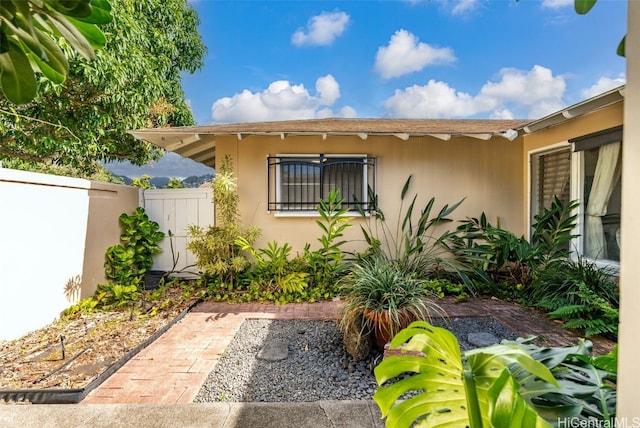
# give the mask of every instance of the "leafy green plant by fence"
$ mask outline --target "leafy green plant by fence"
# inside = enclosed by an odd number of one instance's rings
[[[164,233],[160,231],[158,223],[149,219],[143,208],[139,207],[130,215],[124,213],[120,215],[119,220],[123,228],[123,232],[120,237],[122,243],[108,248],[106,252],[105,275],[110,281],[123,286],[133,285],[137,286],[145,273],[150,270],[153,264],[153,256],[159,253],[161,249],[158,244],[164,237]]]

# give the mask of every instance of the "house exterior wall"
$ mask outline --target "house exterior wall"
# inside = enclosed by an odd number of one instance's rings
[[[522,160],[524,176],[523,187],[521,191],[523,208],[525,208],[523,214],[524,216],[523,221],[526,226],[529,221],[529,202],[530,194],[529,159],[531,152],[542,150],[551,147],[560,143],[566,143],[570,139],[622,125],[623,123],[623,103],[618,103],[584,115],[555,126],[524,136],[524,147]]]
[[[315,223],[317,216],[299,217],[280,216],[267,212],[267,156],[282,154],[361,154],[376,157],[376,183],[381,207],[393,229],[400,209],[400,192],[409,174],[413,175],[413,183],[408,194],[405,209],[414,193],[418,194],[417,207],[421,208],[431,197],[435,197],[434,213],[445,204],[450,205],[466,197],[466,201],[450,216],[457,221],[469,216],[478,217],[483,210],[494,225],[499,217],[501,226],[520,234],[524,230],[523,207],[518,204],[525,174],[520,160],[522,156],[522,142],[518,140],[510,141],[500,137],[487,141],[471,138],[454,138],[448,142],[429,137],[411,137],[407,142],[392,136],[369,136],[365,141],[356,136],[327,136],[326,141],[320,136],[287,136],[284,140],[277,136],[253,136],[239,140],[235,137],[216,137],[216,161],[218,169],[226,154],[232,157],[238,183],[243,224],[256,226],[262,229],[262,236],[256,244],[263,247],[269,241],[287,242],[300,252],[306,243],[311,243],[311,249],[317,248],[320,230]],[[351,242],[350,250],[365,249],[362,234],[357,224],[366,220],[358,218],[352,222],[355,227],[348,228],[345,238]]]
[[[118,218],[121,212],[132,211],[138,204],[137,189],[79,179],[18,171],[0,168],[0,199],[2,203],[0,210],[0,269],[2,276],[0,283],[0,340],[9,340],[50,322],[62,311],[80,298],[92,295],[98,283],[104,280],[104,255],[107,247],[119,242],[120,230]]]

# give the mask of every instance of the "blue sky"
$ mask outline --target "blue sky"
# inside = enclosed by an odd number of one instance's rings
[[[198,125],[328,117],[464,118],[539,118],[604,91],[625,83],[625,60],[614,53],[626,29],[626,0],[599,0],[587,15],[577,15],[573,8],[573,0],[536,0],[314,1],[241,1],[189,0],[201,18],[200,33],[208,51],[202,71],[183,77],[183,86]]]
[[[243,1],[189,0],[201,18],[199,30],[208,51],[202,71],[183,77],[183,88],[198,125],[328,117],[463,118],[501,118],[536,119],[625,83],[625,60],[614,53],[626,30],[626,0],[599,0],[587,15],[575,14],[572,0],[535,0],[311,1]],[[158,162],[141,168],[132,166],[127,162],[110,164],[109,168],[119,175],[184,176],[214,172],[192,161],[170,153]]]

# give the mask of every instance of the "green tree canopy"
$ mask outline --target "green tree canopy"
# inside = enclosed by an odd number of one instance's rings
[[[102,26],[106,41],[104,48],[95,52],[95,61],[84,58],[61,37],[56,40],[69,59],[69,71],[63,84],[40,78],[36,98],[28,104],[16,105],[0,95],[0,158],[69,166],[87,174],[95,171],[98,161],[127,159],[136,164],[141,165],[158,155],[158,149],[127,134],[127,130],[148,127],[181,126],[194,124],[192,115],[185,101],[180,79],[182,72],[194,72],[202,66],[206,51],[197,29],[199,19],[195,10],[184,0],[149,0],[143,1],[111,0],[113,22]]]

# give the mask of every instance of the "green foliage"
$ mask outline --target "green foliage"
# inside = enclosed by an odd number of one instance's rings
[[[571,233],[575,226],[576,216],[573,212],[577,205],[577,201],[573,201],[566,206],[556,197],[550,207],[541,214],[534,217],[533,233],[530,242],[523,237],[517,237],[512,233],[490,224],[483,212],[479,218],[468,218],[459,225],[455,233],[447,237],[446,244],[460,262],[473,268],[474,278],[479,281],[494,284],[489,286],[493,290],[495,284],[507,283],[512,295],[518,295],[518,289],[525,289],[539,273],[544,271],[547,265],[569,256],[569,242],[576,236]]]
[[[575,346],[559,347],[542,347],[532,344],[530,339],[519,339],[515,341],[503,341],[504,344],[514,344],[520,347],[534,359],[545,365],[552,373],[557,381],[557,386],[531,376],[519,367],[512,371],[521,386],[522,394],[530,405],[542,416],[552,423],[564,418],[574,418],[574,423],[580,426],[603,426],[615,417],[617,396],[615,386],[617,378],[617,346],[605,356],[592,356],[592,342],[582,341]]]
[[[161,251],[158,244],[164,237],[164,233],[159,230],[159,224],[149,219],[143,208],[139,207],[130,216],[125,213],[120,215],[119,220],[124,230],[120,238],[122,243],[108,248],[106,252],[105,275],[108,279],[122,286],[131,285],[137,286],[145,272],[151,269],[153,262],[153,256]]]
[[[193,224],[189,228],[189,241],[186,247],[194,253],[197,259],[196,265],[206,274],[214,278],[214,282],[232,291],[236,285],[237,277],[250,267],[250,263],[246,256],[241,254],[242,246],[238,241],[245,242],[249,245],[253,244],[260,234],[260,230],[254,227],[244,228],[239,224],[239,218],[237,185],[233,172],[231,159],[228,155],[224,158],[213,182],[213,191],[216,214],[216,224],[206,230]]]
[[[614,278],[613,269],[600,267],[594,262],[579,258],[578,260],[562,259],[548,265],[546,269],[541,273],[531,285],[527,302],[550,312],[549,316],[567,321],[563,325],[567,328],[583,329],[586,336],[602,334],[616,338],[618,330],[619,314],[619,296],[618,285]]]
[[[63,37],[69,46],[88,60],[96,59],[94,50],[103,47],[107,41],[97,25],[109,24],[112,20],[110,3],[105,0],[3,0],[0,4],[0,88],[8,100],[16,104],[27,104],[37,95],[37,71],[50,81],[60,84],[64,82],[69,71],[69,64],[61,46],[55,43],[52,37]]]
[[[170,189],[176,189],[183,188],[185,187],[181,180],[180,179],[176,177],[172,177],[167,184],[167,186],[166,187]]]
[[[110,0],[112,22],[101,26],[108,43],[95,53],[95,60],[89,61],[77,54],[59,34],[50,43],[59,47],[68,58],[69,70],[64,83],[40,80],[35,99],[28,104],[16,106],[0,95],[0,132],[3,136],[0,142],[0,159],[19,158],[29,162],[72,166],[80,172],[93,173],[97,161],[127,159],[139,166],[159,156],[160,151],[144,141],[138,140],[126,131],[135,129],[168,126],[193,125],[193,118],[184,100],[181,79],[182,72],[193,72],[201,67],[205,51],[197,29],[199,21],[196,11],[185,0],[148,0],[144,1]],[[6,5],[21,3],[34,5],[36,1],[3,1],[1,7],[4,14]],[[91,5],[108,4],[104,1],[92,0]],[[75,1],[54,2],[69,4]]]
[[[256,262],[252,264],[249,280],[256,285],[262,290],[269,290],[276,298],[283,294],[293,294],[302,292],[308,286],[307,273],[294,270],[297,266],[289,261],[289,257],[291,250],[291,246],[287,244],[280,246],[275,241],[267,243],[267,248],[263,248],[256,250],[251,245],[245,238],[238,238],[237,243],[243,251],[249,252]]]
[[[434,235],[434,229],[438,226],[452,221],[448,216],[462,203],[464,199],[452,205],[444,205],[436,215],[431,215],[436,198],[431,198],[420,211],[416,220],[413,216],[416,209],[417,194],[414,195],[408,207],[404,210],[404,206],[408,191],[413,177],[409,176],[401,189],[399,213],[394,230],[387,222],[386,218],[379,205],[377,196],[369,187],[369,200],[373,208],[371,216],[367,217],[367,213],[359,206],[359,214],[368,218],[365,226],[360,225],[364,238],[370,248],[362,257],[380,253],[411,274],[422,277],[437,277],[445,270],[458,272],[458,266],[446,257],[446,247],[443,245],[450,234],[448,230],[438,236]]]
[[[329,193],[327,201],[320,200],[318,210],[321,219],[316,222],[322,233],[318,240],[321,248],[311,251],[309,243],[305,247],[303,257],[307,264],[307,268],[314,286],[324,291],[324,298],[332,297],[337,290],[336,281],[343,272],[345,255],[341,248],[347,242],[341,239],[346,229],[351,226],[352,217],[346,216],[349,208],[341,208],[344,199],[340,195],[338,189],[332,189]]]
[[[143,190],[152,189],[153,187],[150,182],[151,178],[149,175],[145,174],[140,177],[134,177],[130,186],[137,187]]]
[[[394,260],[388,260],[383,253],[356,261],[350,268],[348,275],[342,278],[340,282],[340,296],[344,303],[341,308],[340,325],[343,330],[349,327],[357,320],[362,320],[362,333],[373,332],[380,332],[381,335],[391,337],[415,320],[430,320],[433,314],[440,316],[444,315],[442,309],[429,298],[435,296],[431,290],[429,280],[417,278],[414,273],[406,270]],[[377,322],[379,317],[389,321],[389,325],[381,325]],[[379,315],[369,316],[370,313]]]
[[[413,323],[396,335],[390,344],[393,349],[403,345],[405,350],[422,352],[425,356],[403,355],[385,358],[375,369],[376,379],[380,387],[372,397],[380,408],[387,426],[396,428],[409,427],[415,423],[424,427],[467,426],[473,428],[486,426],[507,427],[551,427],[549,423],[539,416],[520,393],[520,384],[512,372],[516,369],[522,369],[552,385],[558,384],[547,367],[535,360],[518,346],[511,344],[501,344],[461,353],[458,342],[454,335],[444,328],[434,327],[424,321]]]

